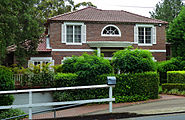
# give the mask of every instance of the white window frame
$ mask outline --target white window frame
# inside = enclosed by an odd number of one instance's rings
[[[50,45],[50,39],[49,34],[46,38],[46,49],[52,49]]]
[[[121,37],[121,32],[119,28],[120,27],[118,27],[115,25],[110,24],[112,25],[107,25],[103,28],[101,32],[101,36],[110,37]],[[120,35],[113,35],[109,34],[111,35],[107,34],[103,34],[103,31],[108,27],[114,27],[118,30],[119,34]]]
[[[134,27],[134,43],[137,44],[139,45],[137,46],[153,46],[153,44],[156,44],[156,27],[154,25],[142,24],[136,24]],[[150,44],[146,43],[145,42],[146,41],[145,38],[145,32],[144,30],[144,43],[139,43],[138,34],[139,36],[139,30],[138,29],[139,27],[150,28],[151,28],[151,43]]]
[[[62,32],[60,33],[65,34],[60,36],[62,36],[61,40],[62,38],[62,43],[66,43],[66,45],[83,45],[81,44],[86,42],[86,25],[84,23],[78,22],[64,22],[64,24],[62,24]],[[75,43],[74,40],[75,42],[74,32],[75,30],[74,29],[75,27],[74,26],[81,26],[81,42],[79,43]],[[69,25],[73,26],[73,39],[73,43],[68,43],[67,40],[67,26]]]
[[[50,64],[51,62],[50,67],[51,69],[51,66],[54,66],[54,60],[52,60],[52,57],[31,57],[29,61],[28,62],[28,67],[31,68],[31,65],[29,64],[33,64],[34,66],[34,62],[40,62],[41,66],[43,62],[44,61],[48,61]]]

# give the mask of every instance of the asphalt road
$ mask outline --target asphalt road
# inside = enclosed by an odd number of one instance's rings
[[[120,120],[185,120],[185,113],[181,113],[179,114],[175,114],[161,115],[152,116],[140,117],[135,118],[121,119],[117,119]]]

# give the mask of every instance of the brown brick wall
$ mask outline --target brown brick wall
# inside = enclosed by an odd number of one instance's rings
[[[134,42],[134,24],[113,24],[115,25],[120,29],[121,33],[121,37],[105,37],[101,36],[101,32],[104,27],[109,24],[95,23],[85,23],[87,32],[86,30],[87,41],[125,41]],[[50,44],[53,49],[90,49],[90,48],[87,44],[79,45],[67,45],[63,43],[61,43],[61,24],[63,23],[51,23],[50,26]],[[156,26],[157,44],[156,44],[152,46],[139,46],[135,44],[134,45],[133,44],[134,48],[138,48],[154,50],[166,50],[165,41],[166,41],[165,36],[165,26],[161,26],[161,27]],[[61,63],[61,59],[66,56],[77,55],[81,55],[82,52],[62,52],[58,53],[56,52],[52,52],[52,56],[56,59],[56,64],[60,64]],[[166,58],[166,53],[152,53],[154,56],[158,61],[165,60]]]
[[[152,54],[157,61],[165,61],[166,59],[166,53],[164,52],[157,52],[159,53],[155,52],[156,53],[152,52]]]

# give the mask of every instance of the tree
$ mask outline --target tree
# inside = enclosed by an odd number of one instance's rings
[[[31,54],[33,54],[36,49],[39,42],[39,38],[40,38],[42,31],[43,33],[42,27],[40,27],[38,21],[40,20],[36,17],[35,8],[36,0],[1,0],[0,3],[0,63],[1,65],[4,60],[8,52],[7,49],[8,46],[15,46],[15,52],[14,52],[17,57],[17,61],[21,64],[24,64],[23,59],[27,56]]]
[[[170,23],[169,28],[167,32],[167,40],[170,44],[171,42],[172,50],[172,56],[174,57],[178,56],[183,57],[185,57],[185,7],[182,7],[182,9],[178,16],[174,19],[172,23]]]
[[[91,6],[96,7],[90,2],[84,2],[76,4],[75,5],[73,0],[38,0],[38,2],[36,6],[38,14],[42,19],[43,24],[48,18],[61,14],[62,14],[76,10],[82,6]]]
[[[151,12],[149,12],[152,18],[163,20],[169,22],[171,22],[179,13],[183,5],[183,4],[182,0],[162,0],[162,2],[157,3],[156,6],[155,10]]]

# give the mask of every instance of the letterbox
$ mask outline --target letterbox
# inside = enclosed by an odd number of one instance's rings
[[[107,84],[110,85],[115,85],[116,83],[116,77],[114,76],[107,76]]]

